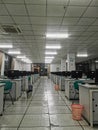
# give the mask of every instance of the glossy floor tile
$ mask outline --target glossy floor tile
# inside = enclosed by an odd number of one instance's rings
[[[68,108],[67,106],[49,106],[49,114],[62,114],[71,113],[71,112]]]
[[[53,126],[76,126],[80,124],[76,121],[72,119],[72,115],[70,114],[57,114],[55,115],[50,115],[50,121]]]
[[[36,82],[34,85],[34,90],[32,94],[27,98],[27,96],[25,92],[22,92],[22,94],[21,98],[14,102],[14,105],[12,105],[10,101],[6,101],[5,110],[3,114],[4,115],[0,117],[0,130],[98,130],[98,126],[97,128],[91,128],[85,120],[83,119],[80,121],[76,121],[72,119],[71,107],[72,101],[69,101],[65,96],[65,92],[63,91],[55,91],[54,89],[54,85],[51,81],[51,80],[45,77],[42,77],[41,80],[40,84],[38,87]]]
[[[21,128],[18,130],[50,130],[50,128],[44,127],[35,127],[31,128]]]
[[[0,128],[0,130],[17,130],[17,128]]]
[[[22,115],[21,114],[23,115],[25,112],[27,108],[28,107],[11,107],[13,106],[9,107],[4,111],[5,116],[6,114],[13,115],[20,115],[18,114]]]
[[[52,127],[51,130],[83,130],[81,126],[71,126],[73,127],[70,126],[68,127]]]
[[[35,100],[31,101],[30,106],[48,106],[48,102],[46,101],[33,101]]]
[[[10,126],[18,127],[20,122],[21,121],[23,116],[21,115],[2,115],[4,116],[0,117],[0,127],[12,127]]]
[[[48,112],[48,107],[43,106],[45,107],[39,106],[32,106],[34,107],[29,107],[26,114],[39,114],[37,115],[45,113],[47,114]]]
[[[42,127],[40,126],[49,126],[50,125],[49,122],[49,115],[45,114],[43,115],[25,115],[25,116],[20,126],[21,127],[27,127],[28,126],[29,127],[38,126]]]
[[[94,128],[87,126],[83,126],[83,130],[98,130],[98,127],[94,127]]]

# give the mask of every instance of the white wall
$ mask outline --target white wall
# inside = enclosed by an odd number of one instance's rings
[[[14,70],[18,70],[31,71],[31,64],[28,64],[20,61],[16,59],[14,59]]]
[[[54,72],[61,71],[61,64],[51,64],[50,67],[50,72]]]
[[[31,64],[25,64],[25,70],[27,71],[31,71]]]
[[[20,61],[14,58],[13,61],[14,59],[14,70],[20,70],[31,71],[31,64],[27,64]],[[2,59],[1,71],[1,75],[4,75],[4,71],[5,61],[5,54],[3,52],[2,56],[3,54]]]

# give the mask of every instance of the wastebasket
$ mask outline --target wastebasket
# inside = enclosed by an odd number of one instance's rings
[[[78,120],[81,120],[82,116],[82,112],[84,107],[82,106],[84,105],[77,104],[73,104],[71,105],[72,111],[72,119],[80,121]]]
[[[59,91],[59,85],[55,85],[54,87],[56,91]]]

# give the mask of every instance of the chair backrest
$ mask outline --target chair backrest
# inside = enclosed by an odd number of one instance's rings
[[[32,80],[31,79],[30,75],[29,77],[28,75],[28,81]]]
[[[81,84],[85,83],[81,80],[78,80],[74,82],[74,89],[79,90],[79,86],[80,82]]]
[[[6,91],[11,90],[12,86],[12,82],[9,80],[4,80],[0,82],[5,83],[4,91]]]

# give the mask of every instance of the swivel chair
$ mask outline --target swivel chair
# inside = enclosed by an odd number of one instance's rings
[[[0,82],[5,83],[4,90],[4,98],[3,109],[4,111],[5,104],[6,96],[8,93],[12,102],[13,105],[14,103],[11,93],[12,86],[12,82],[9,80],[4,80]]]
[[[83,84],[85,83],[81,80],[76,80],[74,83],[74,92],[75,90],[74,99],[75,99],[77,94],[79,94],[79,84]]]

